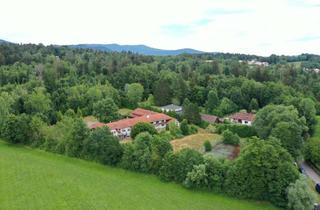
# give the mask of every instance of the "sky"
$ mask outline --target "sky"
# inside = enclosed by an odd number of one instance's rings
[[[92,43],[107,44],[111,43],[126,44],[144,44],[152,47],[164,49],[192,48],[209,52],[224,52],[254,54],[267,56],[271,54],[279,54],[294,55],[304,53],[320,54],[320,0],[27,0],[0,0],[0,39],[18,43],[42,43],[46,45],[53,44],[69,44]]]

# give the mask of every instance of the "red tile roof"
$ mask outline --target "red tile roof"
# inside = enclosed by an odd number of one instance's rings
[[[112,130],[115,129],[121,129],[125,128],[132,127],[136,124],[140,122],[149,122],[149,123],[162,120],[169,121],[170,121],[174,118],[172,118],[167,115],[160,113],[153,113],[155,114],[140,116],[142,117],[136,117],[132,118],[124,119],[117,121],[105,124],[107,126]]]
[[[211,123],[215,123],[219,118],[216,116],[215,115],[201,114],[201,119],[204,121]]]
[[[133,117],[140,117],[146,115],[150,115],[157,114],[157,113],[152,111],[140,108],[138,108],[132,111],[130,116]]]
[[[243,112],[237,112],[239,113],[235,113],[229,116],[228,118],[236,120],[242,120],[249,121],[253,122],[255,118],[255,114],[251,113]]]

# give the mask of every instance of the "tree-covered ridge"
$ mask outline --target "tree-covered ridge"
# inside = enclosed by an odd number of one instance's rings
[[[12,143],[26,144],[42,148],[49,151],[117,166],[130,170],[155,174],[164,180],[177,182],[191,188],[198,188],[226,193],[244,198],[268,200],[279,206],[285,206],[288,200],[286,190],[298,177],[293,161],[301,157],[304,144],[313,132],[316,121],[315,114],[320,112],[319,102],[320,98],[319,74],[315,71],[306,70],[303,63],[319,62],[317,57],[305,58],[276,57],[282,59],[267,66],[262,66],[239,61],[254,59],[263,59],[242,55],[212,54],[158,57],[146,56],[130,53],[114,53],[54,46],[5,44],[0,46],[0,133],[2,137]],[[244,138],[256,135],[260,138],[246,139],[247,146],[234,162],[213,160],[194,150],[188,149],[173,153],[169,140],[197,132],[195,125],[206,128],[207,124],[202,121],[200,113],[212,114],[222,117],[244,109],[251,112],[257,112],[256,119],[251,128],[226,125],[216,127],[223,133],[225,143],[239,145],[239,136]],[[183,106],[183,114],[167,113],[181,121],[181,125],[169,124],[167,131],[158,133],[151,125],[140,124],[133,128],[132,143],[121,145],[108,128],[89,130],[83,120],[84,116],[94,115],[101,122],[114,121],[124,117],[119,114],[119,108],[137,108],[138,106],[158,111],[159,107],[171,103]],[[248,177],[252,178],[251,182],[246,181]]]

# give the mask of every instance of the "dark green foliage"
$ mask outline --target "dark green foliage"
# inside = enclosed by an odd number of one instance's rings
[[[228,129],[222,132],[224,133],[222,133],[223,139],[223,143],[233,145],[239,145],[240,141],[240,139],[238,135],[233,133],[229,130]]]
[[[189,129],[188,122],[185,118],[180,124],[180,129],[182,133],[182,135],[189,135]]]
[[[225,98],[222,99],[219,106],[211,112],[214,114],[220,117],[222,117],[227,114],[233,113],[233,112],[237,111],[238,107],[234,102],[229,99],[225,97]]]
[[[87,139],[88,135],[88,131],[89,131],[83,120],[79,118],[75,118],[73,122],[73,128],[71,131],[71,138],[66,139],[65,144],[65,152],[68,156],[79,157],[83,149],[83,144],[86,139]]]
[[[2,136],[11,143],[20,144],[25,144],[29,143],[30,131],[30,127],[29,122],[30,124],[30,118],[29,116],[25,114],[17,115],[11,115],[13,114],[9,115],[5,122],[5,123]]]
[[[107,98],[93,104],[93,115],[103,122],[109,122],[115,120],[119,118],[118,109],[118,108],[114,102],[111,98]]]
[[[131,138],[135,139],[135,137],[139,134],[143,132],[147,132],[152,135],[157,134],[157,131],[153,125],[149,123],[140,122],[133,126],[133,127],[131,131]]]
[[[28,114],[40,114],[47,115],[51,109],[51,101],[49,97],[45,92],[44,88],[36,88],[38,89],[34,90],[32,94],[28,95],[26,99],[24,104],[24,108]]]
[[[109,165],[116,165],[120,160],[122,156],[122,148],[120,144],[118,139],[112,135],[108,127],[104,127],[100,128],[97,128],[91,131],[88,138],[83,142],[83,149],[81,153],[81,156],[86,159],[94,160],[101,163]]]
[[[172,93],[172,91],[170,87],[170,82],[166,79],[161,79],[155,83],[154,92],[154,96],[156,105],[161,106],[163,106],[171,103]]]
[[[314,193],[310,188],[308,184],[308,181],[305,176],[301,175],[300,174],[300,178],[294,183],[291,183],[288,189],[288,208],[294,210],[307,210],[314,209],[314,204],[316,200]]]
[[[215,90],[210,90],[207,97],[208,98],[206,102],[206,103],[205,107],[206,105],[207,112],[212,113],[212,112],[220,103],[217,93],[217,91]]]
[[[136,108],[138,104],[142,99],[144,91],[144,87],[139,83],[131,83],[133,84],[126,85],[125,89],[126,95],[127,98],[131,108]]]
[[[259,105],[257,99],[253,98],[250,102],[248,111],[251,112],[255,110],[258,110],[259,109]]]
[[[302,146],[303,140],[303,135],[307,130],[306,122],[304,117],[300,118],[297,110],[293,106],[273,105],[268,105],[259,111],[253,124],[259,136],[260,137],[266,139],[271,136],[273,136],[279,139],[284,147],[288,150],[293,157],[297,157],[299,154]]]
[[[203,156],[198,152],[194,150],[190,149],[184,149],[176,153],[168,153],[165,157],[163,164],[160,170],[160,175],[159,173],[160,178],[166,181],[174,181],[180,183],[182,183],[185,179],[187,175],[187,173],[191,171],[194,165],[198,165],[202,163],[203,163]]]
[[[224,130],[229,130],[233,133],[237,134],[239,137],[244,138],[248,137],[257,136],[257,134],[254,127],[252,126],[243,125],[233,124],[216,124],[216,132],[220,134],[222,134]]]
[[[170,151],[172,151],[172,148],[169,142],[165,140],[158,137],[152,137],[149,133],[145,132],[137,135],[133,143],[129,143],[124,145],[124,150],[120,166],[127,169],[142,172],[149,173],[153,173],[157,174],[163,162],[164,155]]]
[[[187,175],[186,179],[183,184],[188,188],[192,188],[210,190],[217,192],[219,192],[223,191],[223,187],[227,169],[228,169],[227,165],[219,160],[213,158],[213,157],[209,156],[205,156],[204,159],[204,163],[199,165],[194,165],[192,171],[190,171]]]
[[[186,102],[188,103],[184,103],[183,108],[183,116],[188,122],[193,124],[200,125],[201,121],[201,117],[199,111],[200,113],[198,105],[195,105],[197,104]]]
[[[319,168],[320,168],[320,140],[316,138],[311,138],[313,139],[308,140],[305,146],[304,151],[304,156],[306,160],[312,163]]]
[[[205,152],[210,152],[212,150],[212,146],[210,142],[210,140],[209,142],[208,140],[204,142],[204,146]]]
[[[309,129],[309,134],[311,134],[313,133],[316,122],[316,110],[314,101],[309,98],[300,98],[296,97],[298,98],[293,98],[287,99],[284,103],[288,105],[293,105],[298,110],[299,114],[300,117],[304,117],[306,119],[306,123]]]
[[[268,142],[261,142],[261,151],[252,146],[248,146],[243,158],[238,158],[227,174],[222,173],[224,167],[215,162],[211,164],[202,161],[202,156],[194,151],[182,151],[174,154],[168,141],[173,135],[167,136],[168,132],[161,133],[161,137],[141,133],[132,144],[124,144],[121,165],[125,168],[142,172],[158,174],[161,167],[161,179],[179,182],[185,182],[186,186],[193,188],[201,188],[219,191],[227,177],[227,189],[233,191],[231,195],[250,198],[269,200],[278,205],[284,206],[285,197],[284,188],[296,178],[290,161],[282,157],[287,155],[280,147],[271,144],[273,137],[278,138],[283,146],[295,157],[299,155],[303,143],[314,130],[316,107],[319,112],[320,90],[320,76],[311,70],[320,66],[320,56],[305,54],[297,56],[273,56],[265,57],[237,54],[225,54],[221,53],[201,55],[187,55],[164,57],[145,56],[129,53],[109,53],[55,46],[6,44],[0,46],[0,136],[10,142],[27,144],[45,149],[50,151],[77,157],[82,157],[113,165],[119,161],[121,154],[117,140],[108,132],[90,133],[80,117],[94,114],[102,121],[107,122],[118,119],[118,107],[132,107],[141,106],[156,110],[155,105],[166,105],[172,103],[182,104],[185,109],[183,115],[167,113],[180,121],[185,118],[189,123],[204,127],[199,114],[199,110],[223,116],[242,109],[255,110],[262,108],[258,113],[253,127],[234,125],[218,125],[217,130],[221,133],[227,129],[242,137],[257,135]],[[313,140],[307,143],[305,155],[307,160],[319,165],[319,147],[317,142]],[[192,134],[197,131],[197,127],[188,125],[184,120],[181,125],[181,131],[172,125],[171,133],[176,136]],[[239,60],[248,61],[253,59],[270,62],[271,66],[263,67],[239,63]],[[154,128],[147,128],[137,132],[147,131],[155,135]],[[301,62],[301,68],[297,65],[291,65],[291,62]],[[146,102],[140,102],[150,96]],[[205,62],[212,59],[212,64]],[[191,175],[185,180],[189,171]],[[250,150],[254,150],[250,156]]]
[[[280,146],[278,142],[274,140],[266,141],[262,141],[259,139],[252,139],[248,146],[244,149],[229,169],[226,182],[225,189],[230,195],[245,198],[263,200],[268,200],[279,206],[286,206],[287,202],[287,197],[286,195],[288,186],[298,178],[299,173],[293,163],[293,160],[288,152]]]

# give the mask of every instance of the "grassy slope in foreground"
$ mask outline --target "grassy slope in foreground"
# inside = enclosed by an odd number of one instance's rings
[[[277,209],[270,205],[249,201],[244,201],[210,193],[200,192],[193,192],[173,183],[163,183],[153,176],[130,172],[120,169],[105,166],[81,160],[66,157],[37,150],[21,147],[12,146],[0,141],[0,209],[102,209],[119,209],[123,210],[130,209],[144,209],[148,210],[155,209],[181,209],[185,210],[189,209],[206,210],[248,210]]]

